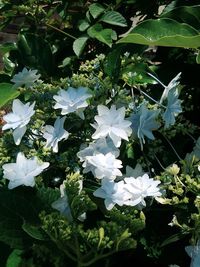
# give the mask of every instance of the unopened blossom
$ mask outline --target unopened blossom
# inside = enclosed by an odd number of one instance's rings
[[[64,183],[60,185],[60,194],[61,194],[59,199],[53,202],[51,206],[55,209],[59,211],[61,215],[62,215],[67,218],[68,221],[71,222],[73,221],[73,219],[70,206],[66,192],[65,188],[65,184]],[[84,212],[77,218],[78,220],[83,221],[86,219],[86,213]],[[82,190],[83,186],[83,184],[82,180],[79,180],[79,195]]]
[[[97,139],[109,136],[112,140],[114,144],[116,147],[120,147],[121,143],[121,139],[128,141],[128,137],[131,135],[132,131],[130,127],[131,123],[130,121],[126,120],[125,119],[125,109],[126,108],[122,107],[117,110],[115,105],[111,106],[110,110],[107,106],[102,105],[98,105],[97,109],[99,114],[95,116],[95,119],[96,123],[91,125],[96,129],[96,130],[94,134],[92,136],[93,139]]]
[[[24,85],[26,87],[30,87],[40,78],[40,74],[37,74],[38,70],[28,70],[27,68],[23,68],[23,70],[14,75],[12,79],[10,81],[14,83],[14,87],[19,87]]]
[[[119,149],[115,147],[111,139],[101,138],[90,143],[89,146],[84,148],[77,153],[77,155],[79,158],[82,163],[83,161],[84,171],[86,173],[94,170],[95,166],[89,163],[87,159],[87,156],[92,156],[96,155],[100,153],[104,154],[104,155],[110,152],[117,158],[119,155]]]
[[[54,109],[61,109],[61,114],[64,115],[75,112],[80,118],[84,119],[84,112],[83,114],[84,109],[88,106],[88,102],[86,101],[92,96],[89,92],[88,94],[88,89],[84,87],[75,88],[69,87],[68,90],[66,90],[60,89],[57,94],[58,95],[54,95],[53,97],[56,102],[55,106],[54,104]]]
[[[66,140],[67,139],[69,135],[68,131],[65,130],[63,126],[64,126],[64,124],[66,117],[61,117],[63,118],[58,117],[55,122],[54,125],[55,126],[47,125],[45,126],[43,132],[44,132],[43,136],[46,140],[47,141],[45,147],[52,147],[53,151],[53,152],[57,153],[58,151],[58,142],[64,139]]]
[[[8,189],[12,189],[21,185],[30,186],[30,187],[34,187],[35,183],[35,177],[39,175],[45,169],[49,166],[49,162],[40,162],[37,157],[33,157],[29,159],[26,158],[22,152],[18,152],[16,160],[16,163],[9,163],[5,164],[2,166],[3,170],[3,175],[5,179],[9,180]]]
[[[113,180],[118,176],[122,176],[122,174],[120,170],[119,169],[123,167],[122,164],[121,160],[116,159],[114,155],[110,152],[106,154],[105,155],[101,153],[100,153],[93,156],[87,156],[85,160],[95,167],[91,170],[93,174],[96,178],[101,179],[105,178]],[[85,167],[84,163],[83,166],[84,167]]]
[[[160,181],[157,181],[151,178],[149,178],[148,174],[145,174],[136,178],[132,177],[128,177],[124,178],[125,183],[125,187],[127,191],[131,194],[131,198],[129,200],[126,204],[128,205],[135,206],[139,204],[143,205],[141,206],[146,206],[146,203],[144,199],[147,197],[156,197],[161,196],[161,193],[159,188],[158,187],[159,183],[160,185]]]
[[[21,140],[25,133],[27,128],[26,127],[26,126],[29,122],[31,118],[34,115],[35,111],[34,112],[35,101],[31,106],[29,102],[25,104],[22,103],[19,99],[15,99],[13,102],[12,107],[12,112],[9,113],[3,116],[3,120],[7,123],[2,127],[2,130],[13,129],[13,135],[15,144],[18,145],[20,144]]]
[[[117,203],[120,206],[124,205],[131,196],[124,188],[124,181],[116,182],[107,179],[103,179],[101,183],[101,187],[96,190],[93,194],[94,196],[105,199],[104,200],[105,206],[107,210],[111,210]]]

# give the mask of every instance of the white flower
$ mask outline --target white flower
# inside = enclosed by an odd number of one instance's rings
[[[87,161],[87,156],[92,156],[96,155],[100,153],[104,154],[104,155],[110,152],[117,158],[119,155],[119,149],[116,148],[113,143],[111,139],[102,138],[100,139],[99,139],[95,142],[91,142],[88,147],[85,148],[78,152],[77,155],[82,163],[83,162],[84,162],[83,165],[85,169],[84,170],[85,174],[86,173],[90,171],[93,171],[95,167]]]
[[[114,206],[116,204],[118,204],[120,206],[124,205],[127,200],[131,197],[129,193],[124,189],[124,181],[122,181],[115,183],[114,181],[106,179],[103,179],[101,185],[101,187],[96,190],[93,194],[94,196],[105,199],[104,202],[107,210],[111,210]]]
[[[62,115],[65,115],[74,112],[76,112],[79,117],[83,119],[84,119],[84,116],[83,111],[88,105],[87,101],[85,101],[93,95],[89,94],[87,88],[83,87],[75,88],[69,87],[69,88],[67,91],[62,89],[59,90],[58,95],[53,96],[53,97],[56,101],[56,104],[54,105],[54,109],[62,109],[61,112]]]
[[[71,209],[69,204],[68,197],[65,190],[65,185],[64,183],[60,185],[60,191],[61,195],[59,199],[53,202],[51,206],[55,209],[59,211],[61,215],[62,215],[67,218],[68,221],[71,222],[73,221],[73,218],[71,213]],[[78,220],[83,221],[86,219],[86,214],[84,211],[78,218]],[[83,183],[82,180],[79,180],[79,195],[83,187]]]
[[[36,156],[29,159],[26,158],[23,153],[19,152],[17,156],[16,163],[9,163],[2,165],[4,177],[10,181],[8,185],[8,189],[12,189],[21,185],[29,186],[33,187],[35,185],[35,181],[34,178],[38,175],[45,169],[49,166],[49,162],[39,162]]]
[[[94,117],[97,123],[96,123],[92,125],[96,130],[94,134],[92,136],[93,139],[96,139],[108,136],[111,138],[115,146],[118,147],[121,145],[121,139],[124,139],[128,141],[128,137],[131,135],[132,131],[130,127],[131,123],[130,121],[124,119],[125,115],[125,108],[123,107],[117,110],[116,111],[116,107],[114,104],[109,110],[106,106],[100,105],[99,104],[97,108],[98,110],[98,115]]]
[[[190,267],[199,267],[200,265],[200,240],[198,240],[196,246],[186,246],[185,249],[187,253],[191,258],[191,262]]]
[[[38,70],[29,70],[25,68],[23,68],[22,72],[20,72],[14,75],[12,79],[10,80],[14,83],[15,83],[14,87],[19,87],[25,85],[25,87],[29,87],[33,85],[35,81],[36,81],[40,78],[40,74],[37,75]]]
[[[58,142],[64,139],[66,140],[68,138],[69,134],[63,127],[66,117],[61,118],[59,117],[55,120],[54,127],[50,125],[46,125],[44,128],[44,132],[43,136],[47,141],[45,147],[51,147],[53,148],[53,152],[57,153],[58,151]]]
[[[147,197],[154,197],[161,196],[161,192],[159,191],[158,184],[160,184],[160,181],[156,181],[151,178],[149,178],[148,174],[144,174],[143,176],[140,176],[136,178],[132,177],[128,177],[124,178],[125,184],[126,182],[125,186],[126,190],[131,194],[131,197],[127,204],[128,205],[134,206],[140,204],[144,206],[146,206],[146,204],[144,198]]]
[[[27,128],[26,127],[26,126],[29,122],[35,111],[34,112],[35,101],[31,106],[29,102],[25,104],[22,103],[19,99],[15,99],[13,102],[12,107],[12,112],[7,114],[3,116],[3,120],[7,122],[6,123],[2,128],[2,130],[13,129],[14,129],[13,134],[14,140],[16,145],[19,145],[23,136],[25,133]]]
[[[115,180],[116,176],[122,176],[122,174],[120,170],[118,169],[123,167],[122,164],[121,160],[116,159],[114,155],[110,152],[106,154],[105,155],[101,153],[100,153],[93,156],[87,156],[86,159],[90,164],[94,166],[94,169],[91,170],[93,174],[96,178],[101,179],[106,178]],[[84,168],[87,163],[84,164],[83,165]]]

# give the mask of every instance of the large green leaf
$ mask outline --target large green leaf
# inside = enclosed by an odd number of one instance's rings
[[[54,63],[52,51],[50,46],[48,42],[43,38],[37,35],[28,33],[23,33],[25,34],[20,34],[18,40],[17,44],[20,55],[20,60],[23,65],[33,68],[38,69],[42,72],[52,75],[53,73],[54,67]]]
[[[189,25],[180,23],[170,19],[162,18],[164,19],[160,19],[154,20],[153,19],[147,20],[141,23],[137,26],[129,33],[124,37],[117,42],[120,43],[134,43],[146,45],[167,46],[174,47],[196,48],[200,47],[200,36],[199,32]]]
[[[23,252],[23,250],[14,249],[10,255],[9,256],[6,263],[6,267],[17,267],[21,266],[22,260],[21,256]]]
[[[188,24],[196,29],[200,30],[200,5],[195,5],[197,6],[183,6],[175,8],[172,10],[168,12],[161,15],[161,18],[170,18],[183,23],[187,23]]]
[[[100,21],[113,25],[124,27],[128,26],[127,25],[126,20],[119,12],[115,11],[109,11],[105,13],[100,19]]]
[[[3,106],[9,101],[16,98],[18,95],[19,97],[20,92],[15,88],[13,88],[13,85],[9,83],[0,83],[0,109]]]

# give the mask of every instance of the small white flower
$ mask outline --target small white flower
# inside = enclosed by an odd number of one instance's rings
[[[66,140],[68,138],[69,134],[63,127],[66,117],[61,118],[59,117],[55,120],[54,127],[50,125],[46,125],[44,128],[44,132],[43,136],[47,141],[45,147],[51,147],[53,148],[53,152],[57,153],[58,151],[58,142],[64,139]]]
[[[52,97],[56,100],[56,104],[54,105],[54,109],[62,109],[61,112],[62,115],[65,115],[74,112],[76,112],[79,117],[83,119],[84,119],[84,115],[83,111],[88,105],[87,101],[85,101],[93,95],[89,94],[87,88],[83,87],[75,88],[69,87],[69,88],[67,91],[62,89],[60,89],[57,95],[56,95]]]
[[[125,203],[131,196],[124,188],[124,181],[122,181],[115,183],[114,181],[106,179],[103,179],[101,183],[101,187],[96,190],[93,194],[94,196],[105,199],[104,202],[107,210],[111,210],[117,203],[120,206],[124,205]]]
[[[160,181],[156,181],[151,178],[149,178],[148,174],[144,174],[143,176],[140,176],[136,178],[132,177],[128,177],[124,178],[125,183],[125,187],[127,191],[131,194],[131,199],[127,202],[127,206],[128,205],[134,206],[140,204],[144,206],[146,206],[146,204],[144,198],[147,197],[154,197],[161,196],[161,192],[159,191],[158,184],[160,184]]]
[[[92,136],[93,139],[96,139],[109,136],[112,140],[114,144],[116,147],[120,147],[121,143],[121,139],[124,139],[128,141],[128,137],[131,135],[132,131],[130,127],[131,123],[130,121],[124,119],[125,117],[125,108],[123,107],[117,110],[116,111],[116,107],[114,104],[110,109],[105,106],[101,105],[98,105],[97,110],[98,108],[98,114],[95,118],[96,123],[92,125],[96,130],[94,134]]]
[[[40,74],[37,74],[38,71],[36,70],[29,70],[25,68],[22,68],[24,69],[20,72],[14,75],[12,79],[10,80],[14,83],[15,83],[14,87],[19,87],[24,85],[26,87],[30,87],[40,78]]]
[[[101,179],[106,178],[114,180],[116,177],[117,176],[122,176],[122,174],[120,170],[118,169],[123,167],[122,164],[121,160],[116,159],[114,155],[110,152],[106,154],[105,155],[101,153],[100,153],[93,156],[87,156],[86,159],[90,164],[94,166],[94,169],[91,170],[93,174],[96,178]],[[87,163],[84,164],[83,165],[84,168]]]
[[[200,165],[198,165],[198,170],[200,173]]]
[[[12,189],[21,185],[29,186],[33,187],[35,184],[35,179],[33,179],[37,176],[45,169],[49,166],[49,162],[39,162],[36,156],[29,159],[26,158],[23,153],[19,152],[17,156],[16,163],[9,163],[2,165],[4,177],[10,181],[8,185],[8,189]]]
[[[93,171],[95,167],[87,161],[87,156],[92,156],[96,155],[100,153],[104,154],[104,155],[110,152],[117,158],[119,155],[119,149],[116,148],[113,143],[111,139],[110,139],[103,138],[99,139],[95,142],[91,142],[88,147],[85,148],[78,152],[77,155],[79,158],[82,163],[83,161],[84,171],[86,173],[90,171]]]
[[[199,267],[200,265],[200,240],[198,240],[196,246],[186,246],[185,249],[187,253],[191,258],[191,262],[190,267]]]
[[[2,127],[2,130],[13,129],[14,129],[13,134],[14,140],[16,145],[19,145],[23,136],[25,133],[27,128],[26,127],[26,126],[29,122],[35,111],[34,112],[35,101],[31,106],[29,102],[25,104],[22,103],[19,99],[15,99],[13,102],[12,107],[12,112],[7,114],[3,116],[3,120],[7,123]]]

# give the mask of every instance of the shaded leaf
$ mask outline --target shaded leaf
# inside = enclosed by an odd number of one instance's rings
[[[189,25],[180,23],[175,21],[175,20],[163,18],[164,19],[160,19],[154,20],[153,19],[147,20],[139,24],[129,33],[124,37],[117,42],[120,43],[134,43],[146,45],[164,46],[192,48],[196,48],[200,47],[200,36],[199,32]]]
[[[83,36],[79,38],[74,41],[73,46],[73,50],[75,54],[79,57],[84,49],[86,45],[87,39],[88,41],[88,36]]]
[[[22,228],[28,235],[35,239],[43,241],[41,240],[47,240],[49,239],[45,232],[39,227],[37,226],[32,225],[28,223],[23,223]]]
[[[21,256],[23,252],[23,251],[18,249],[14,249],[10,255],[9,256],[6,263],[6,267],[19,267],[22,262],[22,260]]]
[[[20,95],[20,92],[15,88],[13,88],[13,85],[9,83],[0,83],[0,107],[2,107],[11,100],[14,99]]]
[[[95,20],[105,9],[101,4],[97,3],[94,3],[90,5],[89,8],[90,13]]]
[[[182,23],[184,23],[188,24],[196,29],[200,30],[200,5],[195,5],[197,6],[183,6],[175,8],[161,15],[161,18],[168,18],[173,19]]]
[[[95,24],[94,26],[90,27],[87,31],[88,35],[93,38],[95,38],[101,42],[107,44],[110,48],[112,45],[112,40],[116,38],[116,32],[111,29],[103,29],[102,25],[100,24]]]
[[[117,26],[126,27],[127,25],[126,20],[119,12],[115,11],[109,11],[105,13],[100,19],[100,21],[113,25]]]
[[[89,22],[85,19],[86,20],[80,20],[79,23],[78,27],[80,31],[84,31],[90,26]]]
[[[167,128],[171,125],[174,125],[175,121],[175,117],[180,113],[182,112],[181,104],[181,100],[179,99],[178,98],[178,90],[175,88],[169,91],[167,98],[167,106],[166,110],[162,116],[165,122],[165,128]]]

